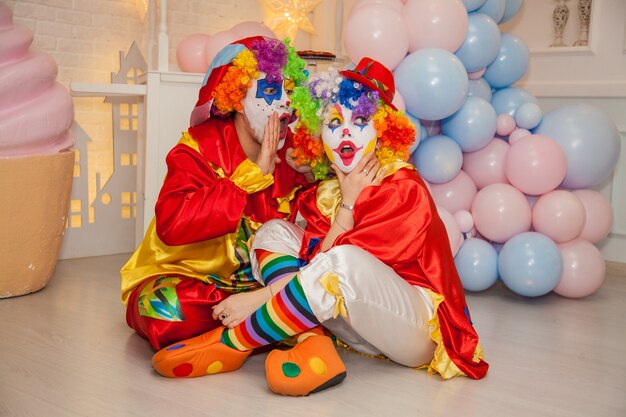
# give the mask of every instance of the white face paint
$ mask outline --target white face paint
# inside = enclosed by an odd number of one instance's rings
[[[288,95],[290,80],[284,81],[280,79],[274,82],[268,82],[266,73],[260,72],[259,78],[252,81],[252,85],[248,90],[242,102],[244,113],[254,133],[256,140],[261,144],[265,128],[272,113],[275,112],[278,114],[280,123],[279,142],[279,149],[283,147],[288,130],[288,126],[292,118],[292,111],[289,107],[289,99]]]
[[[373,121],[370,117],[353,113],[353,111],[342,105],[336,103],[327,108],[326,115],[321,134],[325,152],[331,162],[335,164],[342,172],[346,173],[351,172],[361,159],[368,153],[374,150],[376,142],[376,131]]]

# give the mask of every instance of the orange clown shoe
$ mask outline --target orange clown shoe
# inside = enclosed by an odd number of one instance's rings
[[[252,351],[240,351],[227,346],[221,342],[221,337],[225,327],[221,326],[204,334],[173,344],[158,351],[152,358],[152,366],[160,375],[173,378],[195,377],[219,373],[231,372],[240,368]]]
[[[328,336],[314,335],[305,339],[289,350],[273,350],[268,354],[265,365],[267,381],[271,391],[278,394],[290,396],[304,396],[320,391],[338,384],[346,377],[346,369],[335,348],[333,341]]]

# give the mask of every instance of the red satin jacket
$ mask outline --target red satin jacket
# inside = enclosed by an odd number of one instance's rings
[[[384,179],[379,186],[366,187],[356,201],[354,211],[354,228],[338,236],[333,246],[350,244],[363,248],[390,267],[409,283],[426,288],[444,297],[444,301],[437,308],[441,333],[446,352],[455,365],[468,376],[475,379],[485,377],[489,365],[481,359],[475,360],[478,342],[478,336],[472,325],[461,282],[456,269],[445,227],[438,214],[435,204],[419,174],[414,170],[403,168]],[[321,244],[315,244],[315,239],[323,240],[330,227],[330,219],[321,213],[316,203],[318,187],[306,191],[300,200],[299,209],[307,223],[300,255],[303,259],[310,260],[319,252]]]

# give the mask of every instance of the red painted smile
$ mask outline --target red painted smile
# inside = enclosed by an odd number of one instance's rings
[[[353,142],[349,141],[342,141],[337,148],[333,149],[334,152],[339,155],[344,165],[345,166],[349,166],[352,162],[357,152],[363,148],[362,146],[357,148]]]

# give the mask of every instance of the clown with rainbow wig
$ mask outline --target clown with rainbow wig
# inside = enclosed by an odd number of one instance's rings
[[[298,203],[299,212],[307,223],[305,229],[280,219],[268,221],[257,231],[253,245],[253,276],[269,289],[273,297],[243,320],[225,321],[223,327],[191,340],[183,347],[164,348],[153,357],[153,367],[166,376],[183,364],[195,363],[200,369],[233,357],[232,370],[238,368],[252,350],[296,335],[297,343],[291,350],[271,351],[266,360],[267,383],[272,391],[286,395],[306,395],[339,384],[346,377],[346,370],[329,337],[318,331],[320,325],[332,332],[343,346],[367,356],[382,357],[408,367],[423,368],[446,379],[461,375],[476,379],[484,377],[488,368],[471,321],[462,286],[456,270],[445,228],[426,186],[413,166],[407,163],[408,150],[415,137],[415,127],[392,103],[395,90],[392,73],[380,63],[364,57],[354,70],[326,73],[310,79],[308,85],[296,88],[290,99],[298,114],[293,156],[298,164],[311,166],[314,176],[322,181],[304,192]],[[237,306],[219,306],[221,314],[233,315]]]

